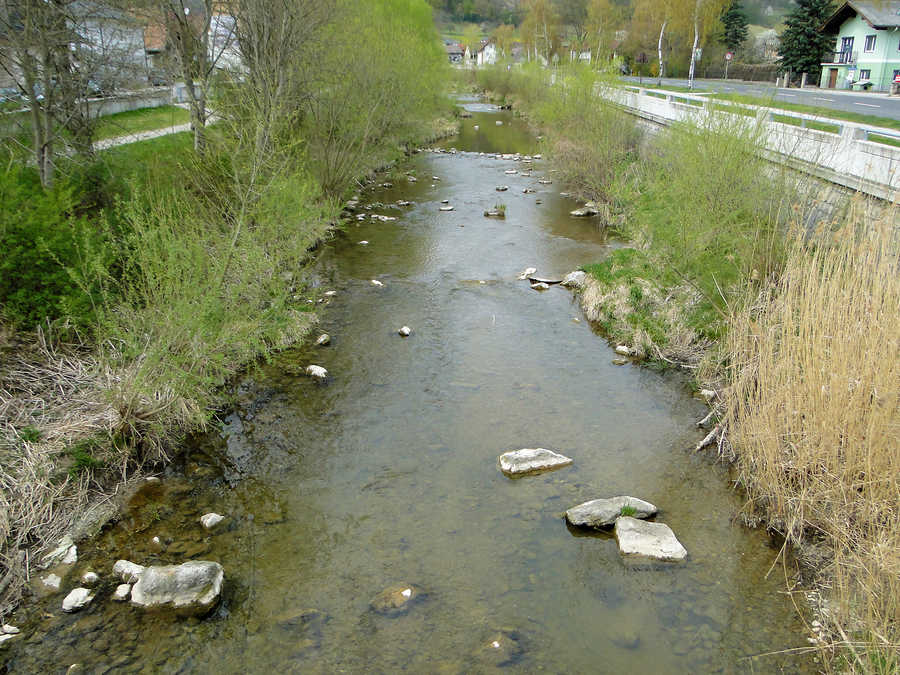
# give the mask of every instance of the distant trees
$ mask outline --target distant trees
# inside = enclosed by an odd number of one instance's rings
[[[831,50],[833,45],[833,38],[821,32],[820,28],[833,12],[834,6],[831,0],[797,0],[797,4],[785,20],[785,28],[780,36],[781,44],[779,65],[786,70],[796,73],[808,73],[815,82],[821,71],[821,63],[825,54]]]
[[[551,0],[526,0],[527,14],[520,28],[523,42],[529,52],[549,62],[559,46],[560,20],[555,8]]]

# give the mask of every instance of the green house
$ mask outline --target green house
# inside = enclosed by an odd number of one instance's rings
[[[827,55],[822,65],[821,88],[889,90],[891,82],[900,74],[900,0],[875,0],[865,1],[853,0],[843,3],[824,25],[821,31],[836,36],[834,52]]]

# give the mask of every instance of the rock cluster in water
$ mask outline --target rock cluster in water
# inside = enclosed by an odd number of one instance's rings
[[[569,523],[579,527],[604,528],[613,525],[620,516],[625,515],[643,519],[651,517],[657,513],[657,508],[653,504],[631,496],[620,496],[611,498],[591,500],[566,510],[566,518]]]

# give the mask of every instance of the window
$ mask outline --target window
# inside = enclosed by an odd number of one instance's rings
[[[869,80],[871,75],[871,70],[869,69],[861,69],[859,72],[859,80]]]
[[[865,41],[864,52],[875,52],[876,36],[874,35],[869,35],[865,37]]]

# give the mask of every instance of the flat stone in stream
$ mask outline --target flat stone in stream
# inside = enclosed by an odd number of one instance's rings
[[[181,614],[194,615],[203,615],[209,612],[219,600],[224,578],[224,571],[220,563],[208,561],[189,561],[180,565],[150,566],[145,569],[131,590],[131,604],[147,609],[172,609]]]
[[[615,521],[615,534],[621,554],[627,556],[639,556],[667,562],[678,562],[684,560],[687,556],[687,552],[669,527],[662,523],[649,522],[636,519],[632,517],[622,516]]]
[[[570,524],[581,527],[601,528],[613,525],[619,517],[623,516],[623,510],[627,510],[627,515],[641,519],[651,517],[657,513],[657,508],[652,504],[643,500],[629,496],[619,496],[610,498],[597,499],[586,502],[566,510],[566,519]]]
[[[377,595],[370,603],[372,609],[377,613],[390,616],[396,616],[406,612],[414,601],[420,596],[420,590],[412,584],[401,583],[390,586]]]
[[[499,464],[502,472],[509,476],[517,476],[543,472],[557,469],[571,464],[573,459],[547,449],[541,448],[531,449],[527,448],[504,453],[499,456]]]
[[[66,596],[62,602],[62,611],[69,613],[76,612],[89,604],[95,597],[88,588],[79,587],[74,589]]]
[[[114,564],[113,571],[114,575],[118,576],[124,583],[133,583],[137,581],[146,568],[143,566],[127,560],[119,560]]]

